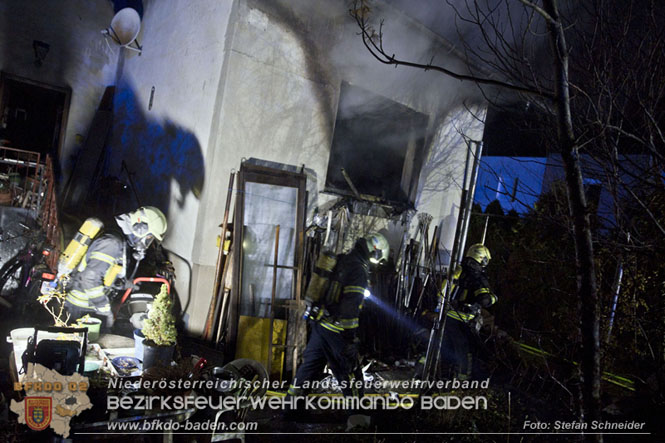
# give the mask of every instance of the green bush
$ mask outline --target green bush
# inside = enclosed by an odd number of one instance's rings
[[[165,284],[161,286],[160,292],[155,298],[153,305],[146,320],[142,331],[146,339],[151,341],[158,346],[168,346],[175,345],[177,340],[177,332],[175,326],[175,318],[172,313],[172,303]]]

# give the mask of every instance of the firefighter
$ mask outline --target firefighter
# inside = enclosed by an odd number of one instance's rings
[[[338,382],[345,397],[359,397],[363,395],[362,385],[364,381],[359,363],[357,331],[359,324],[359,316],[369,281],[369,266],[387,260],[390,246],[384,236],[377,233],[373,233],[357,240],[352,250],[339,258],[330,276],[330,282],[321,306],[311,312],[317,313],[309,317],[313,321],[311,335],[303,356],[304,361],[299,367],[294,380],[288,391],[287,396],[305,396],[308,389],[304,388],[320,375],[327,362]],[[296,418],[294,409],[285,414],[288,419]]]
[[[111,328],[114,320],[110,305],[109,295],[117,279],[126,277],[127,255],[127,245],[130,245],[132,257],[136,260],[135,270],[144,257],[147,249],[154,240],[162,241],[167,228],[167,221],[162,211],[155,207],[146,206],[129,213],[119,215],[114,219],[126,237],[108,232],[93,240],[77,268],[71,273],[66,289],[65,308],[73,320],[88,314],[104,320],[104,328]]]
[[[451,307],[447,313],[442,350],[442,357],[448,362],[457,366],[459,379],[471,379],[474,370],[475,334],[481,325],[480,310],[496,303],[498,297],[489,289],[489,282],[485,270],[491,258],[489,249],[481,244],[474,244],[469,248],[461,266],[457,268],[454,276],[451,300]]]

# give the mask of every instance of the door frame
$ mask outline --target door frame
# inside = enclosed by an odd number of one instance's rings
[[[234,218],[233,243],[233,283],[231,289],[231,299],[229,317],[229,323],[225,349],[225,358],[232,358],[235,354],[236,341],[238,330],[238,319],[240,299],[242,291],[242,242],[244,235],[244,194],[246,182],[250,182],[296,188],[298,191],[296,221],[296,241],[293,266],[297,269],[294,280],[295,287],[294,294],[294,300],[299,303],[303,294],[302,282],[304,255],[304,243],[306,202],[306,174],[302,172],[293,172],[256,165],[248,162],[243,162],[237,175],[237,187]]]
[[[71,88],[69,87],[58,86],[16,75],[4,71],[0,71],[0,111],[4,109],[4,92],[5,84],[7,80],[23,83],[33,86],[55,91],[65,94],[65,99],[60,124],[60,131],[58,145],[55,154],[58,157],[54,160],[58,163],[61,155],[65,140],[68,119],[69,109],[71,101]],[[13,146],[16,148],[21,148],[23,147]]]

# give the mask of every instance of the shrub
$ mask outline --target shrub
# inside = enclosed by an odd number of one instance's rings
[[[177,336],[177,332],[175,326],[175,318],[171,312],[172,304],[169,294],[167,292],[167,287],[163,284],[161,287],[160,292],[155,298],[153,305],[146,320],[142,331],[146,339],[151,341],[158,346],[170,346],[176,344]]]

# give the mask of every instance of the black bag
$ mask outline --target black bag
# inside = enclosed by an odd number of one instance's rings
[[[70,376],[76,371],[80,358],[80,342],[73,340],[64,341],[60,340],[47,339],[39,342],[36,349],[33,362],[40,364],[50,369],[55,370],[62,375]]]
[[[26,372],[28,363],[37,363],[42,365],[49,369],[55,370],[62,375],[71,375],[75,372],[83,373],[86,353],[88,328],[66,328],[54,327],[44,328],[36,327],[34,336],[28,338],[28,345],[22,357],[23,365],[22,372]],[[37,342],[37,335],[40,330],[42,331],[60,333],[83,333],[83,338],[82,342],[74,340],[61,340],[47,339]]]

